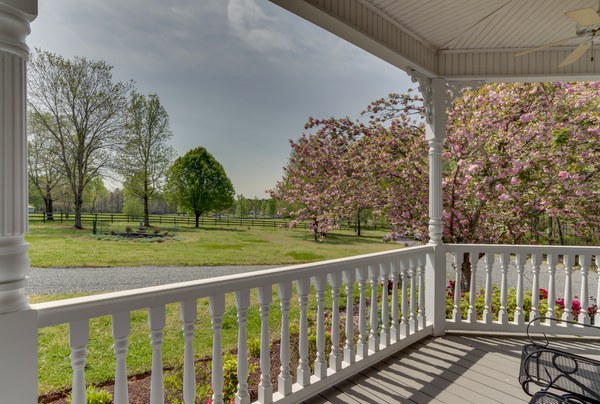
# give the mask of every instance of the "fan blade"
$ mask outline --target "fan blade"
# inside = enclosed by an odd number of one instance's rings
[[[592,8],[586,8],[582,9],[579,9],[567,12],[565,15],[573,20],[578,24],[582,26],[596,25],[600,24],[600,16],[596,10]]]
[[[531,53],[544,49],[552,47],[569,41],[575,39],[580,38],[579,36],[576,36],[572,37],[563,39],[536,47],[520,52],[514,54],[515,57],[518,57]]]
[[[591,41],[586,41],[588,42],[583,43],[578,46],[560,63],[558,67],[564,67],[574,63],[582,57],[587,51],[591,46]]]

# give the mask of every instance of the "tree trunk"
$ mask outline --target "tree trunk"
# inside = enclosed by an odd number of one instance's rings
[[[550,215],[548,218],[548,223],[547,234],[548,242],[550,245],[554,244],[553,235],[553,219]]]
[[[199,219],[200,215],[199,213],[195,213],[195,227],[198,228],[199,228]]]
[[[357,218],[357,235],[360,236],[361,236],[361,222],[360,213],[361,211],[362,210],[358,209]]]
[[[77,229],[83,229],[82,224],[82,220],[81,220],[83,201],[82,197],[78,196],[79,197],[76,197],[74,209],[75,215],[75,220],[74,227]]]
[[[143,199],[144,207],[144,225],[145,227],[149,227],[150,226],[149,221],[149,200],[148,195],[144,195]],[[196,227],[198,227],[197,224]]]
[[[46,194],[44,198],[45,205],[46,219],[47,220],[49,221],[54,220],[53,217],[53,202],[49,185],[47,183],[46,188]]]
[[[558,229],[559,241],[560,245],[565,245],[565,243],[563,231],[559,218],[557,216],[556,220],[557,228]]]

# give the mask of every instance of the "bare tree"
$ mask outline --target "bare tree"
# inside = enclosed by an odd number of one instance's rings
[[[103,61],[94,61],[79,57],[69,60],[46,51],[38,50],[29,61],[29,106],[33,115],[53,138],[57,145],[57,153],[62,164],[63,172],[73,195],[75,215],[75,228],[82,228],[81,213],[85,188],[94,179],[101,176],[113,158],[117,139],[122,130],[124,113],[127,109],[127,98],[133,84],[114,83],[112,76],[112,67]]]
[[[54,139],[40,123],[35,115],[29,113],[28,126],[28,173],[30,183],[43,200],[45,205],[45,212],[47,220],[53,220],[54,203],[55,195],[52,193],[63,178],[61,166],[61,162],[58,157],[58,151],[56,143]]]
[[[117,162],[115,169],[122,176],[125,192],[142,201],[144,210],[144,225],[149,227],[149,201],[163,188],[165,175],[176,154],[175,150],[167,143],[172,136],[169,125],[169,116],[156,94],[151,94],[147,97],[134,92],[131,96]]]

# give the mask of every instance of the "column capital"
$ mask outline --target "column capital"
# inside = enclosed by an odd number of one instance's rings
[[[469,88],[469,89],[478,88],[486,83],[483,81],[448,81],[443,78],[432,78],[415,70],[408,71],[413,83],[418,83],[418,88],[423,98],[425,119],[427,124],[434,124],[436,104],[434,106],[435,93],[439,91],[444,92],[445,108],[448,109],[452,107],[452,103],[457,97],[461,96],[464,89]]]
[[[30,32],[30,22],[36,18],[37,14],[37,0],[0,0],[0,51],[11,53],[24,58],[28,58],[29,49],[26,43],[26,38]]]

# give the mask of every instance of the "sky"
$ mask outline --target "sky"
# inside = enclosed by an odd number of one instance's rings
[[[266,0],[39,0],[39,16],[32,22],[28,44],[31,49],[40,48],[71,58],[78,56],[105,61],[114,67],[113,76],[118,81],[135,81],[137,90],[143,94],[156,93],[169,114],[173,136],[171,143],[180,155],[202,145],[222,164],[237,193],[249,197],[267,198],[265,190],[271,189],[281,177],[290,152],[289,140],[300,137],[309,115],[318,118],[357,116],[372,101],[393,92],[402,92],[413,85],[404,72]]]

